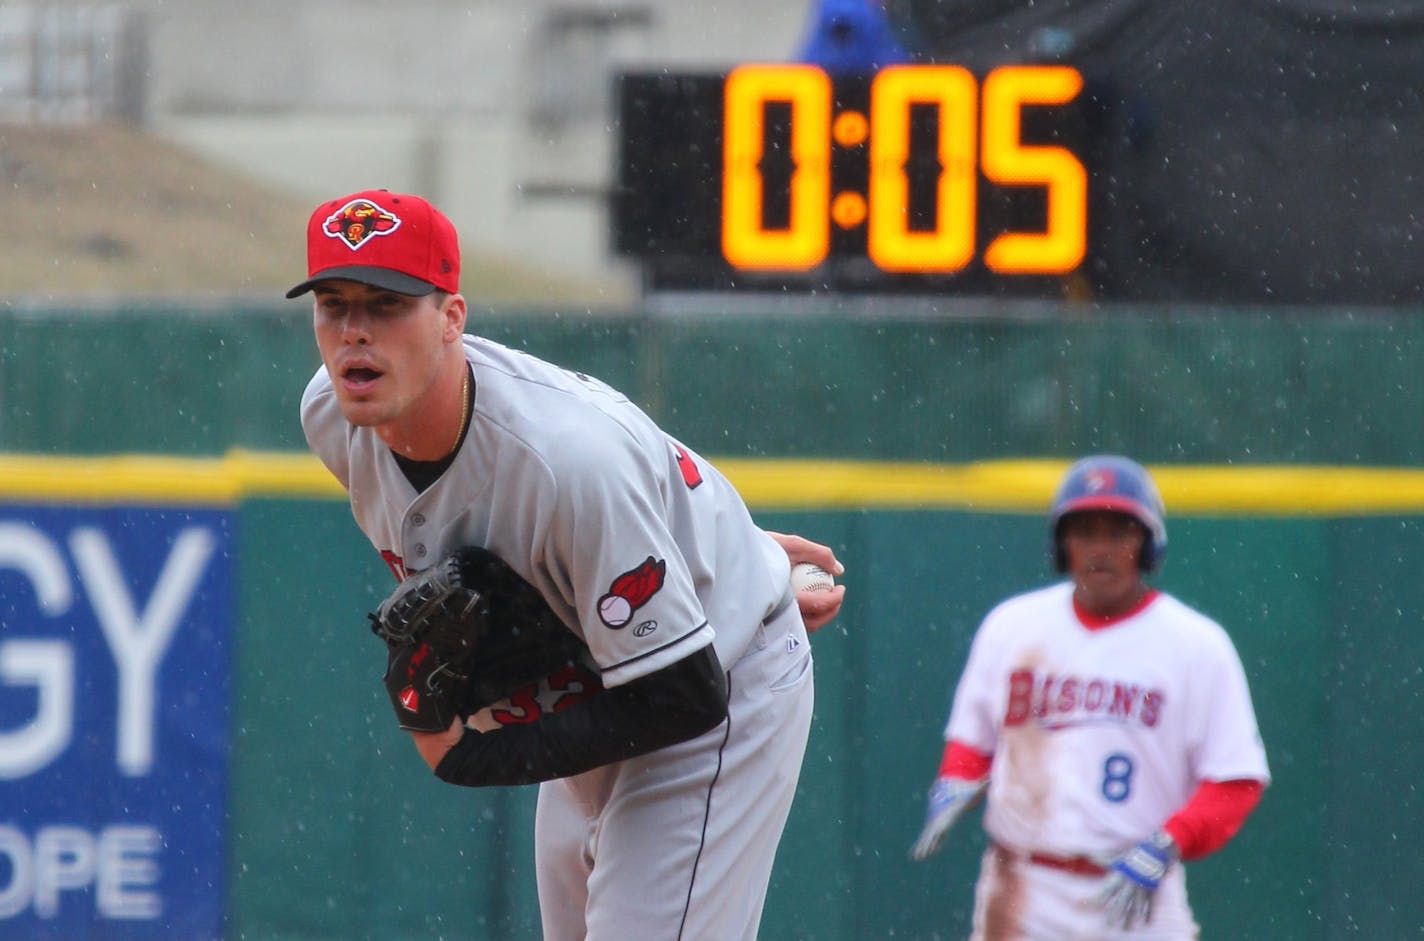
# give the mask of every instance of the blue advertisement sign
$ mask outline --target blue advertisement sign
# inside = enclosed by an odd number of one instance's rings
[[[222,937],[230,654],[233,597],[231,512],[141,508],[0,507],[0,937],[73,941],[203,941]]]

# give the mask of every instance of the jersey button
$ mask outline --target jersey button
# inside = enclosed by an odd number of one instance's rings
[[[419,558],[423,558],[426,554],[427,550],[424,544],[417,544],[414,548],[414,555]]]
[[[423,526],[427,520],[421,513],[416,513],[411,517],[411,521],[414,526],[419,527]]]

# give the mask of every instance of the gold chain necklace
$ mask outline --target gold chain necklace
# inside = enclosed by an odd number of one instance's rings
[[[465,368],[463,373],[461,399],[462,397],[462,405],[460,421],[458,426],[455,440],[450,451],[451,455],[457,449],[463,436],[467,419],[469,415],[470,401],[469,389],[470,383],[470,374],[468,364],[464,364]]]

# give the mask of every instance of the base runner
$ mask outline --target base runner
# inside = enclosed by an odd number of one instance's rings
[[[1010,598],[992,609],[978,629],[953,699],[940,769],[930,792],[925,824],[910,856],[924,861],[938,850],[949,828],[982,797],[986,798],[983,824],[989,838],[975,892],[974,941],[1048,941],[1197,938],[1199,932],[1188,905],[1182,862],[1198,859],[1224,846],[1255,807],[1270,777],[1241,662],[1227,634],[1217,623],[1143,581],[1161,562],[1166,546],[1165,514],[1155,483],[1141,466],[1126,458],[1101,454],[1072,465],[1053,499],[1049,522],[1053,562],[1070,580]]]

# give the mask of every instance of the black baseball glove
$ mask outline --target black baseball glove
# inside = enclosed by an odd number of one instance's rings
[[[412,731],[437,732],[446,730],[456,716],[464,717],[522,687],[572,663],[580,662],[586,648],[553,612],[538,591],[497,556],[481,547],[461,548],[438,563],[405,579],[369,618],[374,632],[388,644],[388,663],[384,681],[401,728]]]

